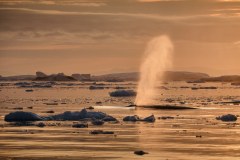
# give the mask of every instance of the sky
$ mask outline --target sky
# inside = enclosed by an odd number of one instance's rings
[[[240,0],[0,0],[0,75],[4,76],[26,74],[35,74],[36,71],[41,71],[48,74],[62,72],[66,74],[81,73],[102,74],[120,72],[129,72],[138,71],[142,60],[142,56],[148,42],[153,38],[160,35],[166,35],[170,37],[174,45],[173,70],[180,71],[190,71],[207,73],[213,76],[240,74]]]

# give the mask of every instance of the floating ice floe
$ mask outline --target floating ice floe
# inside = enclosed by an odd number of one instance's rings
[[[148,122],[155,122],[156,119],[155,119],[154,115],[151,115],[151,116],[144,118],[143,121]]]
[[[108,122],[113,121],[117,122],[118,120],[115,118],[111,116],[107,116],[103,118],[102,121]]]
[[[94,118],[97,119],[102,119],[108,115],[102,112],[95,112],[89,111],[89,113],[86,109],[82,109],[80,112],[76,111],[77,112],[73,112],[67,111],[61,114],[50,116],[51,119],[56,120],[80,120],[89,118],[90,119]]]
[[[140,118],[136,115],[132,116],[127,116],[123,118],[123,121],[129,121],[133,122],[140,121]]]
[[[134,154],[139,155],[149,154],[150,153],[140,150],[136,150],[138,151],[134,151]]]
[[[135,109],[135,106],[106,106],[103,105],[99,106],[92,106],[97,109],[97,108],[106,109]]]
[[[111,92],[108,94],[112,97],[125,97],[132,96],[136,96],[136,92],[132,90],[117,90],[112,92]]]
[[[104,89],[104,87],[102,86],[89,86],[90,91],[91,90]]]
[[[91,134],[114,134],[114,132],[112,131],[108,131],[98,130],[94,130],[89,133]]]
[[[218,120],[227,121],[236,121],[237,120],[237,116],[235,115],[229,114],[225,114],[227,115],[223,115],[215,118]]]
[[[89,111],[89,113],[86,109],[82,109],[82,110],[78,112],[79,111],[73,112],[67,111],[61,114],[54,115],[50,116],[44,116],[42,117],[34,113],[30,112],[17,111],[15,112],[10,113],[5,116],[5,121],[10,122],[15,122],[34,121],[42,121],[57,120],[55,121],[62,120],[67,120],[71,121],[87,119],[93,119],[100,120],[106,118],[104,117],[108,117],[109,118],[105,121],[110,120],[110,116],[105,113],[101,112],[93,112]],[[113,117],[112,118],[113,120]]]
[[[50,88],[54,85],[56,84],[53,82],[18,82],[16,83],[15,84],[15,85],[21,88]]]
[[[103,125],[104,123],[104,121],[96,119],[93,119],[92,122],[93,125]]]
[[[127,121],[134,122],[138,121],[151,122],[155,122],[155,120],[156,120],[154,115],[149,116],[142,119],[138,117],[140,116],[135,115],[133,116],[127,116],[123,118],[123,121]]]
[[[72,127],[75,128],[88,128],[88,124],[82,123],[75,123],[77,124],[73,124]]]
[[[44,119],[38,115],[34,113],[30,112],[17,111],[15,112],[10,113],[5,116],[4,120],[8,122],[16,122],[31,121],[41,121]]]

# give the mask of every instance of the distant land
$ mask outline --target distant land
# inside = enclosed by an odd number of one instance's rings
[[[41,72],[36,72],[36,77],[32,80],[37,81],[77,81],[77,79],[73,78],[75,77],[65,75],[64,73],[53,74],[51,75],[47,75]]]
[[[17,81],[20,80],[18,81],[23,80],[32,80],[37,77],[34,75],[17,75],[15,76],[5,76],[7,77],[0,76],[0,80],[3,81]]]
[[[81,74],[76,73],[69,76],[62,73],[48,75],[42,72],[38,71],[35,75],[26,75],[10,76],[4,77],[0,76],[0,81],[21,81],[25,80],[40,81],[104,81],[111,82],[130,81],[138,81],[140,76],[139,72],[119,73],[106,74],[102,75]],[[240,81],[240,75],[227,75],[216,77],[212,77],[205,73],[194,72],[180,71],[166,71],[163,77],[164,81],[186,81],[191,83],[206,82],[235,82],[239,83]]]
[[[213,77],[203,78],[203,81],[212,82],[240,82],[240,75],[229,75],[227,76]]]
[[[210,77],[208,74],[195,72],[177,71],[166,71],[164,75],[164,81],[187,81],[196,80],[204,78],[208,78]],[[116,79],[116,80],[129,81],[138,81],[140,75],[139,72],[133,72],[129,73],[116,73],[103,75],[97,76],[92,76],[92,79],[99,81],[108,81]]]

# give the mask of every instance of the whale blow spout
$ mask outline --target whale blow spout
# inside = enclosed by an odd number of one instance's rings
[[[173,45],[171,41],[168,37],[169,36],[162,35],[164,36],[159,36],[152,39],[148,44],[143,57],[143,61],[140,70],[140,80],[138,84],[137,95],[135,100],[135,104],[138,106],[145,105],[155,104],[154,99],[156,95],[156,88],[159,80],[161,80],[163,76],[164,72],[172,66],[172,61]]]

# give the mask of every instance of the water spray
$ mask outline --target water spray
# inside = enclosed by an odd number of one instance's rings
[[[164,35],[153,38],[150,42],[149,42],[146,49],[143,57],[143,61],[140,70],[140,80],[138,85],[137,94],[135,101],[136,106],[145,105],[151,105],[155,104],[154,98],[157,94],[157,90],[156,89],[158,82],[162,80],[164,72],[168,69],[170,69],[172,65],[172,61],[173,45],[169,37],[165,35]]]

